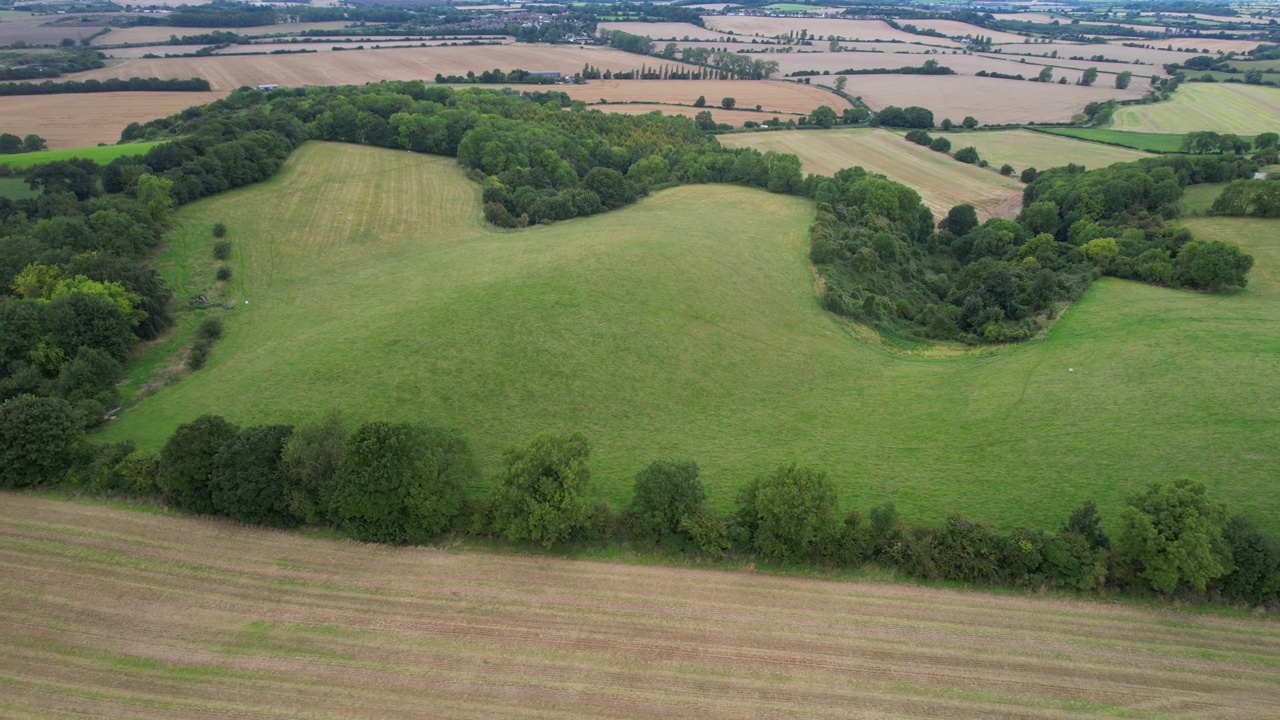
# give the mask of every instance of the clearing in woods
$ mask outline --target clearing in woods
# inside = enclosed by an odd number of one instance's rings
[[[953,206],[964,203],[973,204],[982,219],[993,217],[1015,218],[1021,207],[1022,184],[1015,179],[1004,177],[991,170],[958,162],[945,154],[936,152],[907,141],[900,135],[882,129],[861,129],[843,130],[786,131],[724,135],[719,138],[722,144],[731,147],[751,147],[759,150],[794,154],[801,158],[806,173],[830,175],[843,168],[859,166],[909,186],[920,194],[937,219],[941,219]]]
[[[136,718],[273,717],[630,718],[849,717],[851,707],[866,716],[923,717],[1077,718],[1082,715],[1264,719],[1280,715],[1275,669],[1280,662],[1280,625],[1263,619],[1190,614],[1097,602],[695,569],[342,542],[203,519],[166,516],[6,493],[0,503],[0,628],[0,716],[126,716]]]
[[[1181,134],[1196,131],[1212,131],[1245,135],[1280,131],[1280,89],[1236,83],[1183,83],[1169,100],[1154,104],[1120,107],[1114,113],[1109,129],[1157,133]]]
[[[1119,162],[1127,162],[1150,156],[1150,154],[1131,149],[1088,142],[1025,130],[999,130],[971,132],[930,132],[933,137],[945,137],[951,141],[953,151],[968,146],[975,146],[981,158],[987,160],[995,169],[1007,163],[1019,171],[1028,167],[1035,167],[1041,170],[1075,163],[1093,169]]]
[[[239,423],[302,422],[341,407],[352,422],[379,419],[455,427],[468,437],[486,474],[497,470],[503,450],[545,432],[583,431],[593,440],[592,474],[598,496],[618,508],[630,499],[634,475],[655,458],[690,459],[700,464],[712,503],[727,510],[740,486],[781,463],[796,462],[828,471],[847,509],[895,502],[908,521],[940,521],[955,512],[1007,526],[1057,527],[1083,501],[1094,498],[1111,521],[1127,495],[1156,480],[1200,478],[1217,497],[1253,514],[1267,530],[1280,529],[1280,496],[1273,492],[1280,426],[1280,376],[1273,371],[1280,344],[1275,308],[1280,295],[1277,221],[1239,222],[1236,240],[1258,259],[1247,290],[1215,297],[1104,278],[1039,341],[983,352],[893,351],[821,309],[808,262],[808,232],[815,206],[804,199],[722,184],[669,188],[620,211],[519,231],[498,231],[480,217],[480,187],[466,180],[453,159],[351,145],[307,143],[273,179],[182,207],[156,261],[182,305],[212,283],[211,227],[223,221],[233,247],[227,299],[237,304],[205,368],[139,401],[96,437],[159,448],[177,425],[209,412]],[[134,388],[148,379],[136,373],[157,359],[147,356],[131,367]]]
[[[170,115],[192,106],[208,104],[226,95],[220,92],[112,92],[108,93],[13,96],[0,97],[0,115],[3,119],[4,131],[18,135],[37,134],[45,138],[50,149],[75,148],[103,143],[112,144],[118,142],[125,127],[133,122],[144,122]]]
[[[139,77],[184,78],[197,77],[207,79],[215,90],[228,92],[240,87],[271,83],[287,87],[362,84],[384,80],[431,80],[436,74],[463,75],[469,70],[479,72],[496,68],[503,70],[556,71],[571,75],[582,70],[585,64],[614,72],[639,70],[642,65],[654,66],[656,59],[606,48],[559,45],[535,45],[519,43],[503,45],[373,49],[299,54],[128,59],[108,67],[74,74],[65,78],[77,80]],[[667,65],[673,69],[686,67],[680,63],[667,61]]]

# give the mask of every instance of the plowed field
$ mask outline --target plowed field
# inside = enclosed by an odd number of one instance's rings
[[[0,504],[0,714],[6,717],[208,718],[213,717],[406,718],[622,718],[889,717],[1079,718],[1083,715],[1257,719],[1280,715],[1280,625],[1263,620],[1197,616],[1095,603],[727,572],[355,544],[196,520],[4,494]]]

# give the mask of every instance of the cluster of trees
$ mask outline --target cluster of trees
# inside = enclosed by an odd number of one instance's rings
[[[887,106],[874,114],[871,119],[871,124],[886,127],[930,129],[934,127],[934,117],[932,112],[926,108],[915,106],[909,106],[905,108],[900,108],[896,106]]]
[[[508,73],[496,68],[490,71],[484,71],[478,74],[473,71],[469,71],[464,75],[452,75],[446,76],[437,72],[434,81],[438,84],[457,84],[476,83],[493,84],[502,83],[525,84],[555,84],[559,81],[559,77],[545,74],[538,74],[521,69],[516,69]]]
[[[72,93],[118,92],[125,91],[159,91],[172,92],[176,91],[203,92],[209,91],[211,86],[207,80],[200,78],[192,78],[188,80],[173,79],[143,78],[134,77],[128,80],[109,78],[104,80],[68,81],[56,83],[49,81],[41,83],[0,83],[0,96],[38,95]]]
[[[952,144],[948,138],[940,136],[936,138],[932,137],[924,129],[914,129],[905,134],[905,139],[916,144],[921,145],[945,154],[950,152]],[[981,163],[984,167],[986,163],[979,158],[976,148],[969,146],[955,151],[954,158],[959,161],[970,164]]]
[[[66,74],[104,67],[103,55],[88,47],[63,46],[54,50],[43,49],[26,52],[17,52],[26,47],[25,43],[15,42],[10,45],[10,49],[16,52],[6,53],[5,67],[0,67],[0,81],[19,81],[59,77]]]
[[[1240,179],[1231,182],[1216,199],[1211,207],[1211,213],[1218,215],[1275,218],[1280,217],[1280,182],[1271,180]]]
[[[62,399],[22,396],[0,406],[0,487],[60,484],[93,492],[158,498],[173,508],[269,526],[327,525],[359,540],[395,544],[431,542],[451,532],[551,547],[611,542],[711,558],[752,557],[769,562],[851,569],[873,563],[917,577],[1026,588],[1055,587],[1089,592],[1112,588],[1258,605],[1280,601],[1280,541],[1210,498],[1203,484],[1186,481],[1156,484],[1133,496],[1121,511],[1117,537],[1104,534],[1095,504],[1087,501],[1053,533],[1029,526],[1003,534],[988,524],[956,515],[935,526],[904,524],[892,504],[842,515],[835,485],[824,472],[789,464],[762,474],[741,489],[729,514],[711,508],[696,462],[657,460],[634,476],[632,501],[619,512],[594,499],[588,439],[581,434],[545,435],[506,451],[486,494],[471,493],[483,480],[466,439],[453,431],[407,423],[369,422],[350,430],[337,414],[309,424],[239,426],[209,414],[177,428],[158,455],[138,451],[127,443],[89,448],[80,441],[77,412]]]
[[[34,134],[28,134],[22,137],[9,133],[0,133],[0,155],[9,154],[16,154],[41,151],[47,149],[47,142],[41,136]]]
[[[946,66],[940,65],[937,60],[931,59],[925,61],[922,66],[905,66],[889,69],[884,68],[866,69],[846,69],[834,73],[839,76],[869,74],[894,74],[917,75],[955,75],[955,71]],[[816,71],[796,71],[792,76],[817,75]],[[822,74],[828,74],[825,70]]]
[[[1194,154],[1229,153],[1242,154],[1254,149],[1260,151],[1275,150],[1280,143],[1280,135],[1273,132],[1259,134],[1252,142],[1231,133],[1219,133],[1212,131],[1193,131],[1184,136],[1181,147],[1182,151]]]

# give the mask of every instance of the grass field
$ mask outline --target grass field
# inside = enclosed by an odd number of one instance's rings
[[[1222,617],[1092,602],[732,572],[338,542],[199,519],[170,517],[5,493],[0,504],[0,686],[0,714],[6,717],[513,718],[978,717],[1047,719],[1090,717],[1263,718],[1279,714],[1280,624],[1263,619]]]
[[[1280,497],[1273,492],[1280,414],[1275,357],[1280,356],[1280,331],[1275,322],[1280,246],[1272,223],[1209,219],[1256,255],[1258,263],[1247,291],[1214,297],[1113,280],[1098,282],[1045,339],[990,353],[891,352],[820,309],[807,259],[807,232],[814,210],[806,200],[728,186],[695,186],[670,189],[622,211],[518,232],[490,230],[479,217],[479,187],[464,179],[449,159],[355,146],[311,143],[297,151],[277,178],[183,207],[158,263],[183,300],[211,280],[210,227],[225,221],[233,244],[231,296],[238,304],[206,368],[130,407],[97,438],[159,447],[176,425],[215,412],[240,423],[301,421],[341,407],[352,419],[408,420],[457,427],[470,438],[485,472],[496,470],[502,450],[543,432],[583,430],[594,442],[592,465],[600,497],[619,505],[629,499],[633,474],[655,458],[690,458],[700,463],[713,503],[727,509],[738,487],[776,464],[795,461],[829,471],[848,508],[894,501],[909,520],[939,520],[954,511],[1002,523],[1056,527],[1069,510],[1094,497],[1110,520],[1127,494],[1157,479],[1200,478],[1221,498],[1253,513],[1270,530],[1280,529]]]
[[[1209,210],[1213,203],[1221,194],[1227,183],[1206,183],[1189,186],[1184,192],[1181,203],[1184,213],[1203,214]]]
[[[828,176],[843,168],[860,166],[870,171],[883,174],[916,190],[939,220],[955,205],[966,203],[973,204],[983,219],[994,216],[1012,218],[1020,211],[1022,186],[1016,179],[1003,177],[992,171],[958,162],[948,156],[908,142],[901,135],[877,129],[752,133],[721,136],[720,141],[728,147],[752,147],[759,150],[796,154],[804,164],[804,171]]]
[[[10,155],[0,155],[0,164],[16,168],[25,168],[39,164],[77,158],[88,158],[100,164],[106,164],[119,157],[143,154],[164,141],[130,143],[123,145],[111,145],[76,148],[68,148]]]
[[[0,97],[0,112],[6,132],[21,135],[34,133],[44,137],[51,149],[77,148],[103,143],[114,144],[120,140],[122,130],[131,122],[144,122],[173,114],[192,106],[203,105],[225,96],[222,92],[111,92],[87,94],[68,94]],[[161,77],[192,77],[165,75]]]
[[[1117,145],[1139,150],[1164,153],[1181,151],[1184,134],[1170,134],[1131,132],[1114,130],[1074,128],[1037,128],[1037,132],[1057,135],[1113,145]]]
[[[1075,163],[1091,169],[1138,159],[1148,155],[1139,151],[1042,134],[1026,130],[1002,130],[983,132],[936,132],[931,135],[946,137],[951,141],[953,150],[969,146],[975,147],[981,157],[997,168],[1006,163],[1011,164],[1019,171],[1028,167],[1043,169]]]
[[[31,190],[27,183],[21,178],[0,178],[0,197],[6,197],[15,200],[40,196],[41,192]]]
[[[1249,135],[1280,130],[1280,89],[1240,84],[1190,83],[1179,87],[1170,100],[1156,104],[1128,106],[1115,110],[1110,129],[1157,133],[1183,134],[1194,131],[1211,131]]]

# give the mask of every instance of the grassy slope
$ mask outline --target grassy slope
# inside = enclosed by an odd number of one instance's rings
[[[76,148],[68,148],[10,155],[0,155],[0,164],[8,165],[15,168],[26,168],[38,164],[66,160],[73,158],[88,158],[100,164],[105,164],[119,157],[143,154],[164,141],[155,141],[117,145],[95,146]]]
[[[1187,83],[1179,87],[1170,100],[1155,104],[1120,107],[1114,113],[1110,128],[1120,130],[1181,134],[1196,131],[1213,131],[1246,135],[1276,131],[1280,124],[1280,89],[1240,84]]]
[[[1082,139],[1110,145],[1115,145],[1147,151],[1164,153],[1169,152],[1177,152],[1181,149],[1183,134],[1144,133],[1099,129],[1065,128],[1045,128],[1037,128],[1037,132]]]
[[[939,357],[893,354],[861,340],[818,306],[805,255],[812,207],[804,200],[722,185],[671,189],[622,211],[547,227],[503,234],[484,227],[477,213],[478,190],[445,159],[352,146],[308,144],[274,180],[185,207],[166,255],[166,273],[180,286],[201,287],[211,273],[209,227],[227,221],[236,248],[231,293],[240,302],[207,368],[141,402],[110,427],[104,439],[134,438],[155,449],[178,423],[212,411],[242,423],[308,419],[340,407],[354,419],[386,418],[458,426],[470,437],[486,470],[495,470],[502,449],[544,431],[584,430],[595,442],[593,466],[603,496],[617,504],[628,499],[633,474],[654,458],[692,458],[701,464],[714,502],[725,508],[740,485],[778,463],[796,461],[829,470],[849,507],[895,501],[910,519],[937,520],[953,510],[1001,522],[1052,525],[1088,497],[1111,511],[1129,492],[1159,478],[1201,477],[1226,500],[1255,510],[1266,527],[1280,530],[1280,499],[1272,491],[1280,416],[1274,358],[1280,355],[1280,330],[1273,321],[1280,263],[1273,225],[1214,219],[1259,256],[1253,285],[1239,295],[1207,296],[1118,281],[1100,281],[1045,339],[994,353]]]

